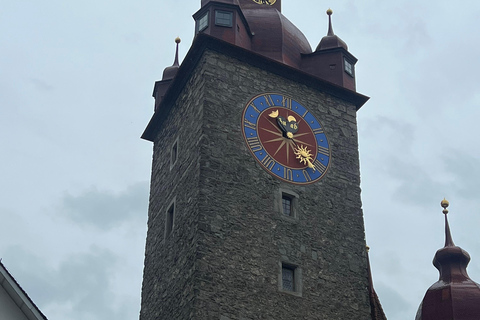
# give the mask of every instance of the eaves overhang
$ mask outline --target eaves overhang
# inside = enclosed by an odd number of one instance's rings
[[[192,73],[206,50],[212,50],[225,55],[229,56],[256,67],[312,88],[335,96],[353,104],[356,106],[357,112],[369,99],[369,97],[319,78],[264,56],[242,48],[208,35],[199,33],[195,38],[191,47],[183,61],[173,81],[161,102],[142,135],[141,138],[153,142],[158,131],[170,112],[177,98],[187,83],[191,73]]]
[[[21,287],[0,261],[0,285],[7,293],[14,302],[23,313],[28,320],[48,320],[29,297],[25,291]]]

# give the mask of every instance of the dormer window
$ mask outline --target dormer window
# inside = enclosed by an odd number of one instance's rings
[[[215,13],[215,25],[219,26],[228,27],[232,27],[233,23],[233,14],[232,12],[216,10]]]
[[[344,69],[346,73],[353,77],[354,77],[354,65],[351,63],[345,58],[344,59]]]
[[[208,27],[208,19],[209,13],[207,12],[198,20],[197,21],[197,32],[200,32],[204,30]]]

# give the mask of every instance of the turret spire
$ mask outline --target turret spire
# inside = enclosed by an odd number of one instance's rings
[[[344,41],[334,34],[332,20],[331,15],[332,17],[333,11],[333,10],[329,8],[326,12],[329,18],[329,23],[327,35],[323,37],[316,49],[317,52],[321,50],[323,50],[335,48],[343,48],[348,51],[348,47]]]
[[[169,80],[174,78],[179,68],[179,61],[178,56],[179,48],[179,44],[181,41],[181,40],[178,36],[175,40],[176,46],[176,50],[175,57],[173,65],[164,69],[162,80]]]
[[[176,46],[176,51],[175,58],[173,66],[179,66],[178,51],[179,53],[179,45],[181,41],[181,40],[178,36],[175,40]]]
[[[416,320],[468,320],[480,318],[480,286],[469,278],[466,268],[470,260],[469,254],[464,250],[453,243],[453,242],[447,217],[449,202],[445,199],[440,202],[445,216],[445,246],[436,252],[433,262],[434,266],[439,270],[440,275],[439,280],[428,289],[417,313]]]
[[[445,247],[451,246],[455,246],[452,238],[448,221],[447,216],[447,215],[449,211],[447,209],[449,205],[449,202],[444,198],[445,199],[441,201],[441,206],[444,208],[443,211],[442,211],[445,217]]]
[[[327,35],[330,36],[334,36],[334,34],[332,24],[331,15],[333,14],[333,10],[329,8],[326,12],[329,17],[329,26]]]

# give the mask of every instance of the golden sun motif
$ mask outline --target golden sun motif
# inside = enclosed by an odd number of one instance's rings
[[[303,146],[301,146],[294,150],[294,154],[297,156],[296,159],[299,159],[300,163],[305,164],[314,171],[315,171],[315,168],[311,161],[313,160],[312,157],[311,151],[306,148],[308,147],[301,145]]]

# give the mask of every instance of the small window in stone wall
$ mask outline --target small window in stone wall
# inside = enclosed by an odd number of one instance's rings
[[[280,262],[281,269],[279,279],[279,287],[280,291],[292,294],[298,296],[302,296],[302,275],[301,268],[296,265],[284,262]]]
[[[285,189],[281,188],[279,193],[278,200],[276,200],[278,205],[278,209],[282,215],[282,216],[297,219],[298,195],[292,191],[290,190]]]
[[[295,291],[294,270],[295,272],[294,268],[290,267],[291,266],[282,265],[282,286],[284,290],[289,291]]]
[[[292,204],[292,200],[291,196],[287,195],[288,194],[283,194],[282,197],[282,211],[284,215],[288,216],[292,216],[293,212]]]
[[[175,215],[175,204],[176,203],[172,202],[168,209],[166,213],[165,235],[165,239],[166,238],[172,233],[174,225]]]
[[[215,10],[215,25],[220,26],[228,27],[232,27],[233,23],[233,13],[231,12]]]
[[[173,144],[171,148],[170,165],[170,169],[174,166],[178,158],[178,140],[176,140]]]

